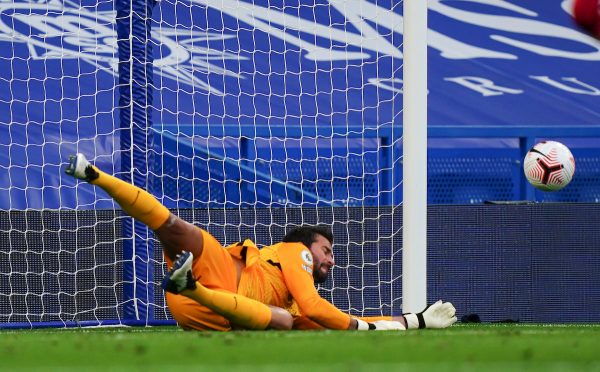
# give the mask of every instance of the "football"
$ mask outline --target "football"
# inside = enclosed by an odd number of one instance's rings
[[[526,155],[523,163],[525,175],[530,184],[539,189],[545,191],[556,191],[565,187],[572,180],[575,170],[575,161],[570,149],[561,143],[554,141],[543,141],[538,143],[529,150]]]

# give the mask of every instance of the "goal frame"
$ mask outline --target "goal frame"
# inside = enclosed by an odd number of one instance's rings
[[[425,308],[427,300],[427,0],[404,0],[403,5],[404,12],[403,57],[403,173],[403,215],[402,308],[404,312],[418,312]]]

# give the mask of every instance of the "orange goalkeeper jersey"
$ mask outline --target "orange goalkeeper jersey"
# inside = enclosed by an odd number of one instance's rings
[[[242,272],[238,288],[238,293],[267,304],[283,308],[290,312],[294,317],[304,316],[326,328],[333,329],[347,329],[350,323],[350,316],[344,313],[320,296],[315,286],[312,274],[313,270],[313,257],[309,250],[301,243],[279,243],[259,250],[252,241],[247,240],[242,243],[227,248],[232,255],[245,259],[246,266]]]

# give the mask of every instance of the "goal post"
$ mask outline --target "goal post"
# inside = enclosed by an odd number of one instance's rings
[[[115,0],[118,54],[119,96],[119,121],[118,125],[119,137],[120,173],[116,176],[153,194],[154,142],[154,132],[152,128],[154,87],[153,80],[154,60],[152,35],[152,15],[155,4],[155,0]],[[153,319],[154,291],[150,288],[154,278],[154,266],[147,263],[153,254],[154,244],[151,231],[138,221],[125,217],[122,222],[123,252],[123,318],[137,321]]]
[[[419,0],[404,0],[404,36],[403,50],[404,54],[403,77],[404,81],[403,110],[403,143],[404,147],[403,162],[403,224],[402,307],[404,312],[421,312],[427,304],[427,47],[427,1]]]

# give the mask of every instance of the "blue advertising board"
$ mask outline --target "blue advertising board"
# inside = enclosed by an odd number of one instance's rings
[[[155,106],[153,120],[155,127],[186,134],[237,133],[235,128],[248,127],[269,131],[284,128],[381,128],[392,125],[402,126],[402,1],[347,1],[338,0],[254,1],[188,0],[157,3],[153,18]],[[31,2],[18,0],[0,3],[0,209],[99,208],[112,206],[109,199],[87,188],[76,188],[74,181],[64,177],[61,170],[68,155],[79,150],[86,153],[102,168],[118,173],[119,151],[117,40],[113,2],[52,0]],[[429,2],[428,39],[428,121],[434,135],[442,136],[451,129],[459,128],[464,138],[494,132],[503,137],[527,128],[543,133],[550,128],[561,128],[563,134],[600,136],[600,42],[578,30],[570,15],[570,1],[479,0],[463,1],[433,0]]]

